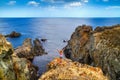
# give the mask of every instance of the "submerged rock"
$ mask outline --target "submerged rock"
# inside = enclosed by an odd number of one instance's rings
[[[25,58],[21,58],[19,57],[15,54],[14,53],[13,49],[11,45],[7,40],[6,42],[5,36],[4,38],[1,34],[0,36],[0,80],[37,80],[37,70],[35,66],[33,65],[32,64],[30,61]]]
[[[92,67],[85,64],[81,64],[77,62],[72,62],[72,61],[68,59],[64,59],[56,58],[48,64],[48,71],[39,78],[39,80],[108,80],[107,77],[104,76],[102,70],[100,68],[96,67]]]
[[[119,80],[120,78],[120,47],[120,25],[117,25],[109,27],[99,27],[94,30],[96,31],[93,31],[91,27],[83,25],[84,26],[81,26],[77,27],[75,31],[72,35],[70,40],[69,41],[67,46],[65,47],[64,52],[65,56],[68,58],[74,60],[72,61],[77,61],[83,63],[88,64],[102,68],[103,72],[108,76],[110,80]]]
[[[7,37],[14,38],[22,36],[20,35],[22,34],[14,31],[9,34],[4,36]]]
[[[23,43],[23,45],[14,50],[16,51],[14,53],[21,58],[26,58],[30,60],[32,60],[34,57],[35,56],[46,54],[44,49],[43,48],[41,43],[39,39],[35,39],[33,42],[34,44],[33,46],[32,42],[30,38],[27,38]]]

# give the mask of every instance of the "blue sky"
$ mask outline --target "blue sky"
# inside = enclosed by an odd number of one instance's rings
[[[120,0],[0,0],[0,17],[120,17]]]

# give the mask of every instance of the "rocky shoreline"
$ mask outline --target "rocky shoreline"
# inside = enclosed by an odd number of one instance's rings
[[[46,54],[45,51],[42,46],[40,41],[37,39],[36,39],[32,42],[34,42],[34,47],[31,43],[31,39],[26,39],[23,43],[23,45],[14,50],[12,47],[12,45],[8,42],[4,36],[0,34],[0,80],[37,80],[39,76],[38,75],[37,70],[38,72],[38,67],[33,65],[31,61],[34,57],[35,56]]]
[[[73,60],[73,61],[77,61],[84,64],[88,64],[94,66],[100,67],[103,70],[104,74],[108,76],[110,80],[120,80],[120,25],[118,25],[120,24],[106,27],[97,27],[94,31],[91,26],[81,25],[83,26],[78,26],[75,31],[72,35],[70,41],[69,39],[68,44],[64,49],[64,53],[66,57]]]
[[[68,43],[64,49],[64,56],[69,59],[60,58],[56,58],[46,65],[48,69],[45,73],[40,76],[38,76],[38,67],[33,65],[32,62],[33,58],[36,56],[47,54],[42,46],[41,40],[42,41],[44,42],[48,39],[42,39],[40,40],[36,38],[33,42],[30,38],[25,39],[25,40],[22,45],[15,49],[13,49],[12,44],[8,42],[4,36],[0,34],[0,80],[60,80],[64,79],[71,80],[114,80],[120,80],[120,34],[120,25],[117,25],[105,27],[98,27],[94,30],[93,31],[92,26],[82,25],[83,26],[78,26],[75,31],[72,35],[70,40],[68,41],[62,41]],[[14,38],[16,36],[16,32],[15,34]]]

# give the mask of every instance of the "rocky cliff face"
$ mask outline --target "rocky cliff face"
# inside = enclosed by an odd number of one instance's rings
[[[0,36],[0,80],[37,80],[37,71],[35,67],[34,67],[30,61],[25,58],[20,58],[15,54],[14,53],[13,49],[11,45],[7,40],[6,42],[5,36],[4,38],[1,34]]]
[[[13,67],[13,61],[11,55],[13,52],[11,44],[8,42],[6,40],[1,34],[0,36],[0,80],[15,80],[16,79]]]
[[[108,80],[108,78],[104,76],[101,69],[97,67],[93,67],[83,64],[81,64],[77,62],[72,62],[72,61],[68,59],[64,59],[56,58],[48,64],[48,71],[39,78],[39,80]]]
[[[120,34],[120,25],[117,25],[109,27],[97,27],[93,32],[92,27],[83,25],[84,26],[81,26],[77,27],[75,31],[72,35],[70,40],[69,40],[68,44],[65,48],[64,52],[66,57],[73,60],[74,61],[79,61],[79,62],[88,64],[102,68],[103,72],[110,78],[108,79],[115,80],[119,80],[120,78]]]

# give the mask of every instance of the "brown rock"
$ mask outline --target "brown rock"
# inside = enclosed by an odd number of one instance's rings
[[[41,43],[39,39],[36,39],[33,41],[34,45],[32,43],[31,39],[27,38],[23,43],[24,44],[16,49],[15,50],[14,55],[15,53],[18,57],[22,58],[26,58],[30,60],[32,60],[34,57],[35,56],[46,54],[44,49],[43,48]]]
[[[64,53],[66,57],[72,59],[74,61],[79,61],[79,62],[88,64],[102,68],[103,72],[108,76],[110,80],[119,80],[120,78],[120,47],[120,25],[114,25],[116,26],[106,27],[99,27],[94,30],[96,31],[92,31],[91,27],[87,26],[79,26],[72,35],[70,40],[64,50]]]
[[[4,36],[7,37],[14,38],[22,36],[20,35],[22,34],[14,31],[9,34]]]
[[[81,64],[77,62],[71,62],[73,61],[66,59],[56,58],[48,64],[48,71],[39,78],[39,80],[108,80],[107,77],[104,76],[102,70],[100,68],[96,67],[92,67],[85,64]]]

